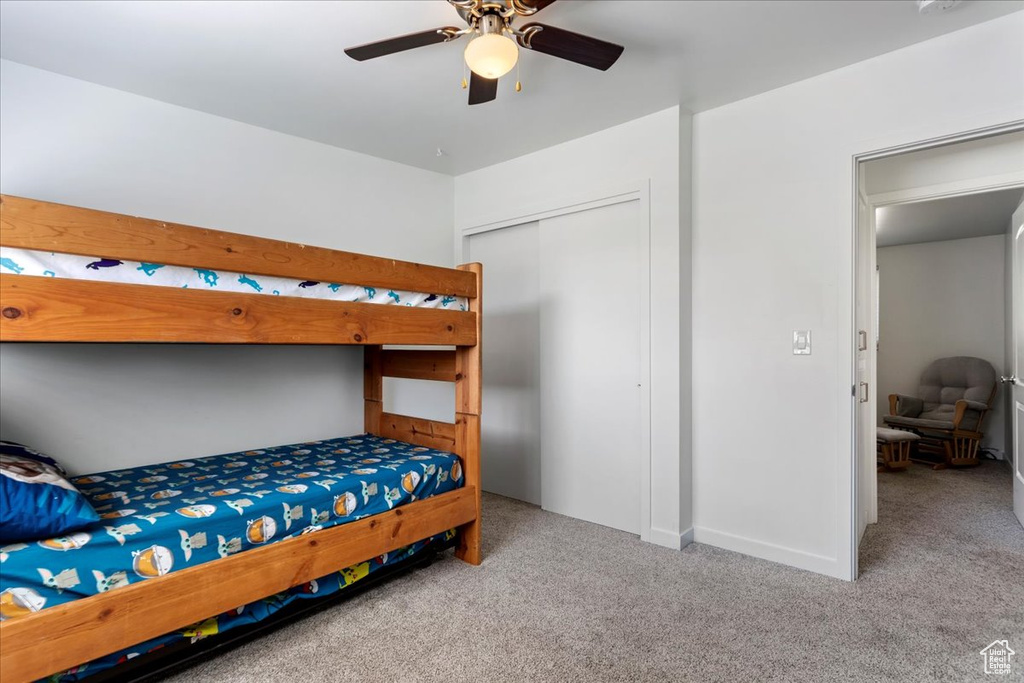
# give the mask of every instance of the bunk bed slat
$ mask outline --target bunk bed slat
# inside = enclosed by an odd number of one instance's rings
[[[380,426],[377,435],[387,438],[394,439],[421,446],[449,452],[455,452],[456,438],[456,428],[455,424],[389,413],[382,413],[380,420]]]
[[[0,194],[0,246],[101,257],[111,259],[142,261],[194,268],[220,269],[234,272],[396,289],[445,295],[476,297],[478,284],[472,274],[457,270],[227,232],[206,229]]]
[[[245,343],[250,344],[474,344],[476,340],[476,313],[441,309],[427,309],[215,291],[203,292],[143,285],[59,279],[20,275],[0,275],[0,341]]]
[[[213,562],[193,567],[0,623],[0,640],[3,644],[3,682],[31,681],[174,630],[319,577],[476,519],[476,489],[468,487],[424,499],[362,520],[250,550]]]
[[[384,350],[382,357],[382,374],[386,377],[455,382],[456,378],[455,361],[455,352],[440,350]]]

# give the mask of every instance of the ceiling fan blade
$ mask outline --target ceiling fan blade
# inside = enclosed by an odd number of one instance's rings
[[[460,30],[451,26],[421,32],[409,34],[345,49],[345,53],[357,61],[362,61],[392,54],[428,45],[450,41],[454,34]]]
[[[498,79],[487,79],[471,71],[469,87],[469,98],[468,105],[474,105],[488,102],[496,99]]]
[[[521,46],[546,54],[571,61],[600,70],[606,70],[612,66],[623,52],[625,47],[555,27],[530,22],[519,29],[523,36],[518,39]]]
[[[512,0],[512,6],[516,13],[522,16],[530,16],[542,10],[556,1],[554,0]]]

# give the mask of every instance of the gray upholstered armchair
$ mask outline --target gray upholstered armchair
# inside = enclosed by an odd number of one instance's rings
[[[923,437],[919,448],[933,450],[943,455],[946,465],[978,465],[978,446],[983,435],[982,428],[984,417],[991,407],[997,388],[995,369],[986,360],[970,357],[941,358],[930,364],[922,374],[917,398],[896,394],[889,395],[890,414],[883,419],[888,426],[914,432]]]

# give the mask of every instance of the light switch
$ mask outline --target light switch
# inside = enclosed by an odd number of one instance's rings
[[[811,330],[794,330],[793,335],[793,355],[811,355]]]

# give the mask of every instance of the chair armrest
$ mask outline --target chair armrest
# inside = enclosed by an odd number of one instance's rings
[[[896,416],[913,417],[918,417],[924,408],[923,399],[897,394],[892,394],[889,396],[890,410],[890,415]]]
[[[970,412],[977,416],[977,420],[973,431],[980,431],[981,422],[985,414],[989,409],[989,406],[985,403],[963,399],[956,401],[953,421],[954,429],[959,429],[964,418]]]

